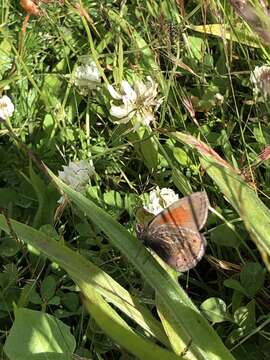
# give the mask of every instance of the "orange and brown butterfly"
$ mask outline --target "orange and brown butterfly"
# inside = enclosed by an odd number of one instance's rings
[[[206,241],[203,235],[199,232],[205,224],[208,216],[208,210],[209,202],[206,192],[196,192],[192,194],[176,201],[157,215],[146,225],[137,224],[136,227],[137,236],[145,245],[153,250],[168,264],[172,267],[181,272],[186,271],[196,266],[203,256],[205,252],[206,245]]]

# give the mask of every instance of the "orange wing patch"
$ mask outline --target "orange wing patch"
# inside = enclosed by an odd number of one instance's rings
[[[155,226],[159,225],[170,224],[175,226],[184,227],[191,222],[194,222],[193,217],[193,215],[191,211],[187,211],[187,209],[179,207],[180,208],[175,208],[171,210],[169,208],[165,210],[154,218],[154,219],[151,223],[151,225],[155,225]]]

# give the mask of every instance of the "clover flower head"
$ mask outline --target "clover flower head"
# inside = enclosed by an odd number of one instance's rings
[[[214,96],[214,101],[215,99],[216,104],[221,105],[223,104],[224,100],[224,98],[222,94],[218,93],[217,92]]]
[[[135,119],[134,124],[135,129],[142,125],[147,126],[154,120],[154,113],[158,108],[162,102],[162,99],[156,99],[158,92],[158,84],[149,76],[147,76],[147,81],[136,80],[133,87],[124,79],[121,83],[120,92],[117,92],[112,85],[108,85],[108,90],[113,99],[123,103],[119,105],[115,105],[112,100],[111,104],[110,113],[115,119],[117,123],[128,123],[131,119]]]
[[[95,172],[95,169],[93,165],[92,161],[86,160],[81,160],[77,162],[69,162],[68,166],[63,166],[63,171],[59,171],[58,174],[59,178],[74,189],[82,193],[91,176],[93,176]]]
[[[11,100],[7,95],[5,95],[0,98],[0,119],[4,119],[5,120],[12,116],[12,115],[14,111],[14,105]]]
[[[101,79],[98,68],[97,68],[96,64],[92,59],[87,56],[83,56],[80,60],[81,61],[81,65],[76,67],[75,76],[75,85],[79,87],[82,91],[83,93],[87,93],[88,90],[92,90],[97,88],[100,84],[101,83]]]
[[[149,212],[155,215],[159,214],[162,211],[173,203],[179,199],[178,194],[176,194],[172,189],[166,188],[164,188],[160,189],[157,185],[156,189],[152,190],[149,195],[149,202],[147,206],[144,206],[144,209]]]
[[[269,96],[270,94],[270,66],[264,65],[262,66],[256,66],[253,72],[251,73],[250,78],[251,83],[254,85],[253,91],[255,96],[257,96],[261,93],[265,98]]]

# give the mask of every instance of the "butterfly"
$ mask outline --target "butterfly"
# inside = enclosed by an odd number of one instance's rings
[[[203,235],[199,232],[205,224],[208,216],[208,210],[209,202],[206,192],[197,192],[176,201],[157,215],[145,226],[137,224],[136,228],[137,236],[145,245],[153,250],[168,264],[172,267],[181,272],[186,271],[196,266],[203,256],[205,252],[206,245],[206,241]]]

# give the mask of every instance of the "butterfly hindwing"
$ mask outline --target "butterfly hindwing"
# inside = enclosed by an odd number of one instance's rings
[[[151,228],[145,233],[143,238],[145,245],[153,250],[167,263],[179,271],[186,271],[194,267],[200,260],[204,254],[206,245],[206,239],[199,233],[189,229],[175,226],[169,224],[167,225],[162,225]]]

